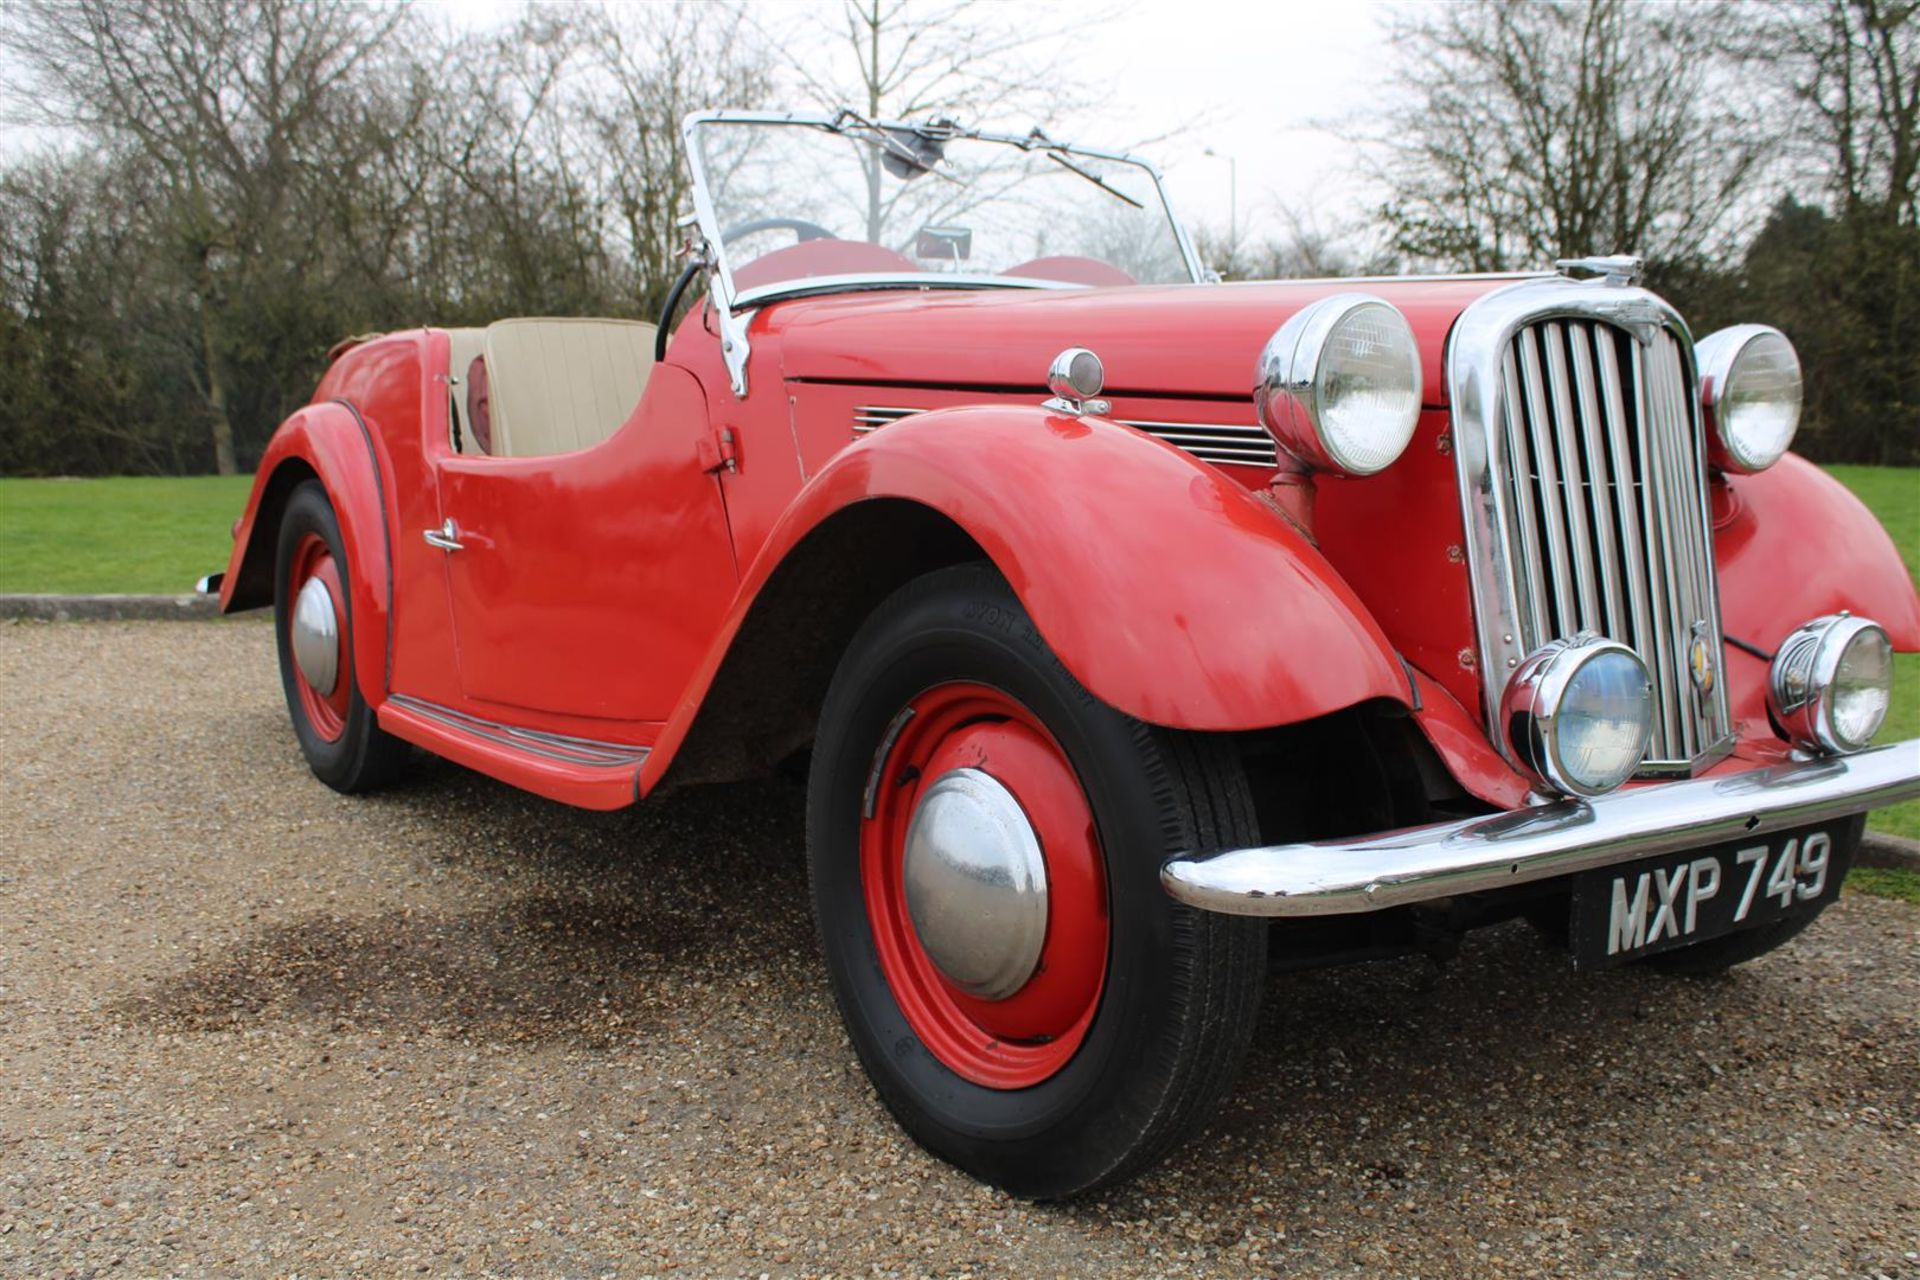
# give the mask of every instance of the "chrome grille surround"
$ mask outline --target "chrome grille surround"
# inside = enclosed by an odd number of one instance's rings
[[[1538,646],[1586,629],[1631,646],[1647,664],[1654,688],[1655,725],[1642,775],[1689,774],[1726,755],[1733,743],[1706,482],[1705,449],[1690,331],[1670,305],[1644,289],[1554,277],[1524,281],[1487,294],[1463,311],[1448,340],[1447,361],[1454,443],[1487,722],[1497,727],[1499,703],[1509,674]],[[1498,731],[1490,735],[1504,754],[1511,749]]]
[[[1115,418],[1116,422],[1153,435],[1204,461],[1220,465],[1245,466],[1271,470],[1278,466],[1277,446],[1272,436],[1261,426],[1213,423],[1179,423]],[[852,429],[856,437],[926,410],[884,406],[858,406],[854,409]]]

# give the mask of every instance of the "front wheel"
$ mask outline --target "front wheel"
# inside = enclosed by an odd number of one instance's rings
[[[836,999],[859,1057],[884,1102],[921,1145],[979,1177],[1024,1196],[1056,1199],[1129,1176],[1198,1127],[1229,1088],[1255,1022],[1265,966],[1264,922],[1202,914],[1172,901],[1159,886],[1158,869],[1173,854],[1255,842],[1249,785],[1227,742],[1150,727],[1097,702],[1062,668],[1004,581],[985,564],[930,573],[894,594],[863,627],[842,660],[825,703],[809,781],[808,852],[814,906]]]

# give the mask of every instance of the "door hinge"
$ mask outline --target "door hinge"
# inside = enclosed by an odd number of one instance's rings
[[[710,432],[700,439],[698,449],[703,472],[711,474],[723,470],[729,473],[738,473],[737,453],[733,428],[724,427]]]

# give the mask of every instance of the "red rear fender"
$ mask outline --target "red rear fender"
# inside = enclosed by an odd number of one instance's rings
[[[340,403],[320,403],[305,408],[281,425],[265,451],[245,510],[235,528],[234,546],[221,589],[221,608],[225,612],[272,606],[280,516],[290,495],[300,482],[316,477],[323,483],[342,530],[352,604],[354,665],[365,697],[376,705],[383,697],[389,638],[391,564],[384,476],[377,437],[352,409]]]

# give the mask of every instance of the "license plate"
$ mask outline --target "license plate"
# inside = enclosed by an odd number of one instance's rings
[[[1571,930],[1575,966],[1582,969],[1604,968],[1816,909],[1838,895],[1845,868],[1834,840],[1826,829],[1811,828],[1679,854],[1671,854],[1578,875],[1573,882]]]

